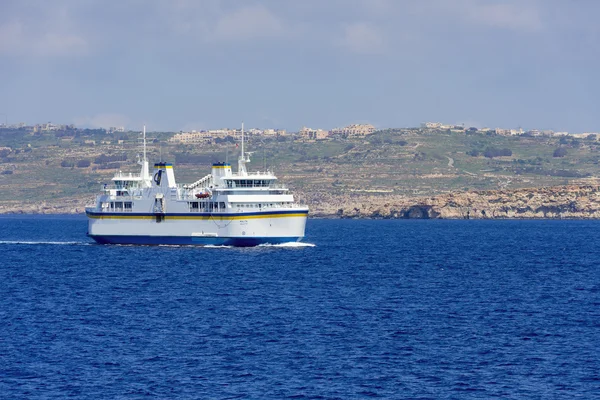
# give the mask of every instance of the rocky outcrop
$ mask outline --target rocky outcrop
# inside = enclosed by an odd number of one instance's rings
[[[58,199],[54,200],[37,200],[30,202],[19,202],[15,201],[7,202],[0,202],[0,214],[77,214],[85,212],[85,205],[88,204],[93,203],[88,196],[84,198]]]
[[[347,218],[365,218],[452,219],[547,218],[553,219],[562,218],[600,218],[600,187],[591,185],[585,186],[568,186],[506,190],[475,191],[451,193],[430,197],[415,198],[390,195],[386,196],[356,195],[317,198],[314,202],[309,198],[304,199],[311,207],[311,216]]]
[[[558,219],[562,218],[585,219],[600,219],[600,186],[591,185],[554,187],[461,192],[449,193],[431,197],[410,197],[395,195],[352,194],[344,195],[333,195],[325,192],[308,194],[297,193],[297,197],[300,202],[309,204],[311,217],[340,218],[411,219],[507,219],[512,218],[531,219],[540,218]],[[84,198],[51,200],[28,203],[6,202],[0,203],[0,214],[13,213],[44,214],[70,214],[83,213],[85,204],[91,202],[90,196]]]

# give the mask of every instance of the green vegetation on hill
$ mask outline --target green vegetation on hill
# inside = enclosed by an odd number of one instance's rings
[[[441,131],[422,131],[415,129],[389,129],[361,138],[339,138],[332,140],[305,142],[289,137],[250,137],[247,149],[254,152],[249,170],[273,169],[279,178],[308,201],[317,201],[320,193],[342,195],[360,192],[414,195],[432,195],[451,191],[466,190],[552,186],[591,180],[599,175],[598,166],[600,142],[588,139],[541,137],[512,137]],[[106,134],[102,131],[78,131],[37,134],[0,130],[0,146],[11,149],[0,149],[0,184],[6,189],[0,192],[0,201],[15,200],[29,202],[75,197],[92,199],[103,182],[109,181],[115,171],[137,172],[136,156],[140,153],[140,132]],[[239,151],[232,138],[204,144],[172,144],[167,141],[174,133],[150,133],[149,156],[151,162],[162,160],[175,162],[177,181],[184,183],[193,181],[209,172],[210,164],[217,161],[229,161],[235,166]]]

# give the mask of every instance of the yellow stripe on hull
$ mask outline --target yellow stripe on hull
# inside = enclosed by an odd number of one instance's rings
[[[158,216],[160,216],[165,220],[207,220],[214,219],[223,221],[224,220],[242,220],[253,219],[276,218],[288,218],[307,217],[307,213],[299,213],[297,214],[277,214],[255,215],[238,215],[234,216],[218,215],[203,215],[197,216],[191,215],[187,216],[171,216],[167,214],[145,215],[100,215],[96,214],[92,215],[88,215],[89,218],[94,219],[138,219],[142,220],[146,219],[150,220],[154,219]]]

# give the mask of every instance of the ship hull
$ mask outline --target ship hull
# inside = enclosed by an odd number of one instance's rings
[[[138,245],[175,245],[222,246],[251,247],[266,244],[280,244],[300,241],[302,237],[262,237],[248,238],[232,237],[228,238],[200,237],[168,236],[135,236],[113,235],[98,236],[88,235],[98,243],[103,244]]]
[[[116,213],[95,212],[88,210],[88,235],[98,243],[107,244],[175,245],[201,245],[254,246],[262,244],[275,244],[299,241],[303,238],[308,210],[278,211],[271,211],[248,213],[226,213],[216,214],[190,213],[168,214]]]

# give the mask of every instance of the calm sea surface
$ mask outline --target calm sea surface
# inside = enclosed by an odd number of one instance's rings
[[[387,221],[309,220],[305,247],[218,248],[118,246],[95,245],[85,236],[86,220],[82,217],[0,216],[0,398],[49,398],[281,399],[420,398],[488,399],[494,397],[521,399],[600,398],[600,221]]]

